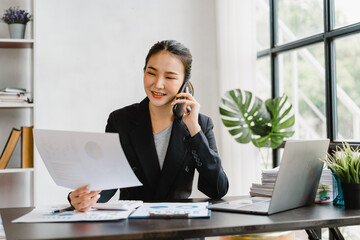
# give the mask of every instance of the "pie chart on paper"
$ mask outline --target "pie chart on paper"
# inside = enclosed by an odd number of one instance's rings
[[[95,142],[90,141],[85,144],[85,150],[88,156],[93,159],[96,160],[101,160],[102,156],[103,156],[103,152],[100,146]]]

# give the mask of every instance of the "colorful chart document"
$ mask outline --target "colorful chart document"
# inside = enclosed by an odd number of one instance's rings
[[[125,219],[129,216],[132,211],[131,210],[127,211],[119,211],[97,210],[90,210],[86,212],[71,211],[67,211],[59,213],[53,213],[55,210],[63,208],[62,206],[55,206],[51,207],[45,206],[41,206],[43,207],[38,207],[34,209],[30,212],[24,215],[23,216],[12,221],[14,223],[39,222],[64,222],[87,221],[104,221]]]
[[[206,208],[209,204],[208,202],[185,203],[177,202],[164,202],[160,203],[145,203],[134,212],[129,218],[203,218],[210,217],[210,210]]]
[[[119,136],[117,133],[94,133],[61,131],[34,129],[34,137],[36,146],[46,167],[54,181],[57,185],[73,189],[89,184],[91,190],[101,190],[132,187],[142,185],[131,168],[127,160],[120,143]]]

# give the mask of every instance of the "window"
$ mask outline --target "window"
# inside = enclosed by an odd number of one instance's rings
[[[303,139],[330,138],[330,148],[340,145],[342,141],[347,141],[354,146],[360,146],[360,67],[360,16],[357,11],[360,6],[359,0],[305,0],[301,1],[289,0],[257,0],[257,31],[258,35],[257,70],[257,92],[262,96],[268,96],[263,92],[268,90],[268,95],[275,97],[286,94],[293,106],[296,122],[294,127],[295,133],[292,138]],[[273,158],[273,167],[279,164],[279,151],[274,151]],[[268,15],[268,30],[264,24]],[[270,35],[267,39],[266,34]]]
[[[282,0],[278,0],[278,33],[278,43],[281,44],[293,41],[307,37],[316,34],[321,33],[323,29],[323,0],[304,0],[298,1]]]
[[[336,70],[337,92],[337,118],[338,122],[337,133],[337,139],[343,141],[355,141],[360,139],[360,70],[358,66],[360,66],[360,34],[355,34],[348,37],[335,40],[336,60]]]
[[[295,133],[292,138],[297,139],[315,139],[326,138],[326,113],[325,100],[326,102],[325,91],[324,50],[323,45],[318,43],[313,45],[281,53],[278,55],[279,69],[279,95],[286,94],[292,104],[296,119],[296,123],[294,126]]]

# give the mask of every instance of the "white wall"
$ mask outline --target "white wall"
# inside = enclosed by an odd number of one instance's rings
[[[195,95],[202,107],[202,112],[217,119],[219,98],[216,88],[216,59],[215,2],[211,0],[108,0],[104,1],[92,0],[37,0],[35,30],[36,37],[35,62],[35,127],[43,129],[73,130],[95,132],[103,132],[110,112],[129,104],[141,101],[145,96],[142,81],[142,70],[147,52],[156,41],[166,39],[176,39],[189,47],[193,55],[193,64],[192,81],[195,87]],[[35,164],[35,204],[57,203],[64,202],[69,190],[55,185],[49,175],[40,158],[36,155]]]

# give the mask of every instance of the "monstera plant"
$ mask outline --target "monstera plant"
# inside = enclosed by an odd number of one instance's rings
[[[295,115],[288,116],[292,107],[292,105],[287,106],[286,104],[288,97],[284,95],[284,96],[266,100],[265,102],[248,91],[243,91],[239,89],[234,89],[226,92],[222,99],[222,104],[219,108],[223,123],[227,128],[229,132],[235,139],[238,143],[248,143],[251,141],[257,148],[268,147],[274,149],[280,146],[284,140],[284,138],[290,137],[295,133],[290,128],[295,124]]]

